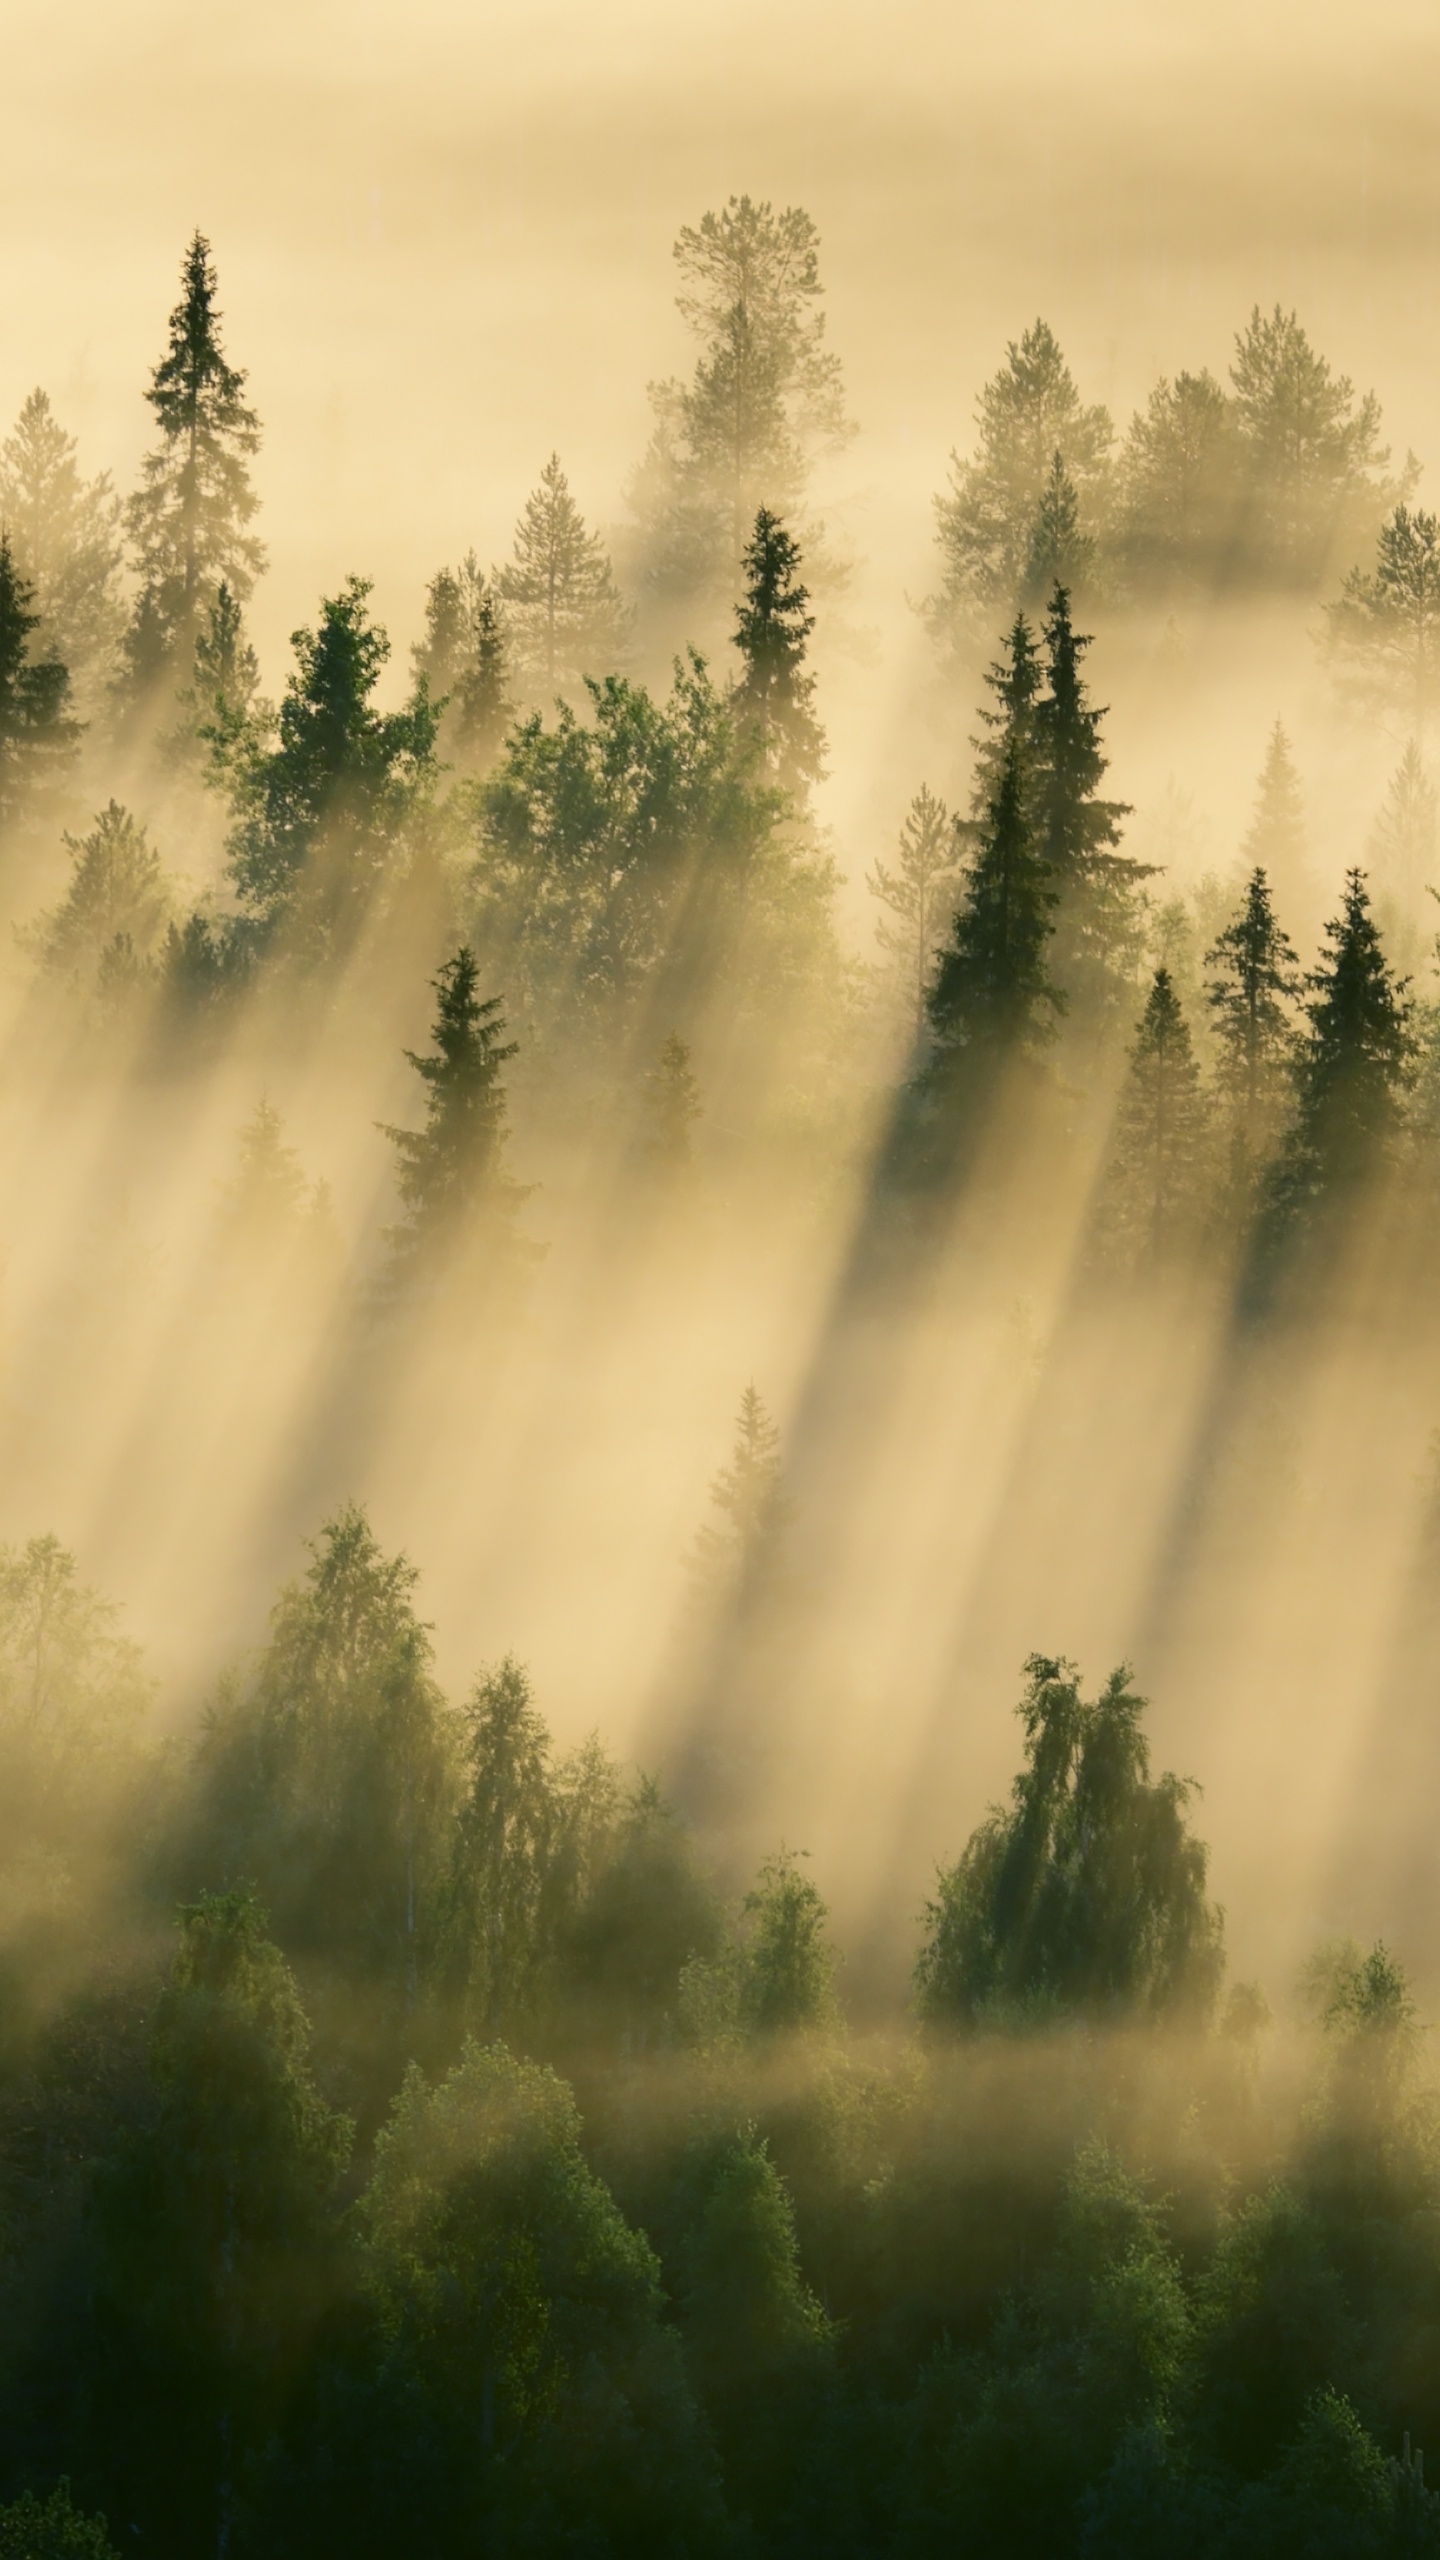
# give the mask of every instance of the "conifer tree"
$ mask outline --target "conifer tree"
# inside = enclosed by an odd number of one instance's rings
[[[1032,606],[1048,598],[1057,583],[1069,591],[1084,589],[1093,582],[1097,555],[1096,540],[1082,529],[1076,486],[1067,472],[1063,454],[1057,449],[1038,503],[1028,545],[1020,589],[1021,601]]]
[[[1314,351],[1296,313],[1277,304],[1268,315],[1255,306],[1245,330],[1238,334],[1230,378],[1244,486],[1246,555],[1252,573],[1286,586],[1313,587],[1324,573],[1333,553],[1353,557],[1349,544],[1362,526],[1368,531],[1387,505],[1408,495],[1418,468],[1411,459],[1399,486],[1388,476],[1389,450],[1380,443],[1380,408],[1373,393],[1357,399],[1350,379],[1334,375],[1328,362]]]
[[[194,644],[223,583],[242,607],[266,563],[263,545],[247,529],[259,508],[247,467],[260,447],[259,421],[242,397],[246,376],[228,364],[223,351],[217,301],[218,281],[208,242],[197,229],[182,263],[182,298],[171,315],[167,350],[154,369],[146,397],[160,429],[160,441],[144,461],[141,486],[128,502],[126,516],[139,592],[126,645],[127,687],[135,698],[161,682],[189,682]]]
[[[629,616],[602,541],[588,531],[556,454],[552,454],[518,521],[511,559],[495,573],[494,588],[504,607],[513,642],[516,671],[529,697],[545,699],[612,672],[625,652]]]
[[[645,1123],[642,1140],[643,1153],[656,1174],[673,1176],[685,1170],[691,1160],[693,1126],[704,1110],[698,1083],[692,1071],[690,1049],[677,1033],[669,1032],[645,1081]]]
[[[98,815],[84,838],[66,832],[62,839],[74,865],[65,898],[26,928],[21,937],[45,972],[92,978],[106,950],[122,935],[135,955],[143,959],[156,952],[174,908],[174,888],[144,827],[128,810],[112,799]]]
[[[441,730],[442,749],[467,773],[483,773],[493,764],[514,711],[509,691],[509,643],[505,614],[493,582],[486,578],[472,549],[454,572],[446,567],[435,574],[427,589],[425,635],[411,653],[415,677],[425,680],[432,699],[445,705]]]
[[[1380,710],[1397,709],[1423,735],[1440,691],[1440,519],[1433,513],[1399,504],[1379,529],[1374,572],[1352,570],[1337,601],[1327,608],[1329,655],[1359,698]]]
[[[1041,319],[1007,348],[1006,362],[981,392],[976,411],[977,443],[972,459],[951,455],[951,488],[936,501],[937,535],[943,570],[941,587],[926,608],[935,636],[958,640],[998,606],[1005,610],[1018,601],[1029,562],[1036,520],[1057,455],[1092,523],[1104,515],[1113,427],[1104,407],[1083,405],[1055,335]]]
[[[1033,775],[1033,745],[1037,707],[1044,689],[1044,670],[1031,625],[1024,614],[1018,614],[1005,637],[1001,656],[989,665],[984,678],[994,706],[980,708],[981,733],[970,740],[976,758],[971,796],[970,831],[986,821],[999,789],[1012,737],[1021,751],[1022,761]]]
[[[458,1261],[472,1284],[516,1258],[512,1214],[526,1194],[505,1175],[506,1105],[502,1068],[518,1051],[503,1040],[504,1022],[500,998],[479,999],[477,961],[464,945],[442,967],[432,983],[437,1000],[432,1055],[404,1054],[426,1086],[426,1122],[419,1132],[384,1124],[398,1157],[397,1180],[405,1215],[386,1235],[391,1257],[387,1283],[392,1292],[421,1281],[436,1284],[449,1266]]]
[[[13,432],[0,447],[0,524],[9,532],[19,573],[32,587],[40,622],[35,654],[59,660],[68,669],[78,705],[89,714],[109,679],[126,616],[117,580],[121,562],[120,503],[107,472],[87,482],[78,469],[76,439],[62,429],[43,390],[36,389],[25,401]]]
[[[815,619],[807,610],[810,594],[799,578],[800,548],[778,518],[762,505],[743,556],[745,595],[736,613],[735,644],[744,664],[732,698],[740,721],[758,740],[765,770],[804,813],[810,787],[823,777],[825,740],[814,710],[815,679],[804,662]]]
[[[1209,1113],[1188,1024],[1167,969],[1158,968],[1129,1052],[1130,1068],[1119,1097],[1103,1215],[1111,1248],[1136,1263],[1158,1263],[1194,1237],[1204,1207],[1204,1187],[1209,1168]]]
[[[742,553],[761,503],[793,515],[801,509],[813,459],[842,445],[853,431],[846,417],[839,363],[826,343],[816,226],[806,213],[741,196],[680,233],[673,251],[682,282],[677,308],[701,345],[692,379],[651,386],[656,432],[628,496],[639,531],[638,560],[642,582],[653,597],[683,601],[691,617],[709,601],[728,601],[739,575]]]
[[[1195,375],[1184,371],[1155,385],[1144,411],[1132,420],[1121,459],[1120,543],[1129,579],[1142,594],[1180,584],[1185,587],[1214,585],[1221,575],[1232,550],[1238,497],[1238,445],[1231,405],[1220,383],[1207,370]]]
[[[1437,837],[1437,794],[1417,741],[1411,738],[1391,779],[1367,843],[1367,862],[1383,895],[1413,911],[1440,872],[1440,841]]]
[[[1305,980],[1307,1026],[1296,1061],[1295,1121],[1271,1185],[1271,1210],[1281,1222],[1344,1197],[1384,1167],[1399,1136],[1414,1047],[1407,980],[1397,978],[1386,959],[1372,915],[1364,874],[1356,867],[1347,873],[1340,913],[1324,927],[1329,950]]]
[[[79,726],[69,715],[69,676],[66,667],[56,659],[32,660],[31,645],[42,618],[34,609],[33,590],[18,570],[8,534],[0,534],[0,827],[12,822],[32,793],[55,773],[79,740]]]
[[[1129,805],[1101,798],[1099,789],[1109,764],[1099,737],[1105,710],[1090,703],[1081,665],[1090,640],[1074,631],[1067,590],[1056,586],[1045,619],[1046,690],[1034,707],[1034,777],[1030,798],[1038,855],[1045,865],[1057,900],[1054,972],[1082,1032],[1102,1037],[1119,1015],[1131,985],[1140,941],[1139,894],[1152,869],[1115,851]]]
[[[782,1536],[792,1516],[792,1505],[782,1492],[781,1435],[752,1381],[741,1396],[731,1463],[716,1474],[709,1491],[719,1525],[703,1524],[694,1542],[693,1564],[700,1581],[729,1587],[740,1586],[765,1547]]]
[[[1050,1036],[1064,999],[1050,978],[1047,963],[1056,902],[1048,866],[1038,852],[1027,808],[1025,756],[1017,730],[1006,741],[998,785],[976,850],[964,876],[960,903],[927,996],[927,1013],[936,1051],[921,1080],[934,1091],[991,1074],[1003,1060],[1034,1055]]]
[[[478,1683],[466,1710],[466,1791],[459,1815],[443,1924],[447,1979],[469,2025],[487,2038],[513,2032],[533,2011],[544,1967],[554,1951],[545,1931],[547,1889],[560,1823],[560,1808],[550,1766],[550,1738],[521,1664],[508,1656]]]
[[[1305,888],[1308,858],[1308,848],[1303,795],[1287,732],[1278,719],[1271,733],[1259,780],[1253,816],[1240,850],[1247,873],[1262,868],[1282,899],[1293,901]]]
[[[1295,952],[1275,916],[1266,872],[1259,866],[1249,875],[1243,905],[1206,952],[1204,966],[1213,973],[1205,987],[1219,1050],[1219,1078],[1231,1114],[1232,1138],[1249,1168],[1274,1149],[1289,1107],[1295,1044],[1294,1006],[1300,986]]]
[[[261,936],[283,928],[315,957],[345,950],[358,932],[405,842],[406,831],[433,784],[437,714],[423,686],[400,712],[380,713],[371,698],[390,650],[387,635],[368,617],[369,582],[351,577],[340,596],[323,600],[319,626],[292,634],[296,663],[277,716],[262,707],[238,726],[221,718],[206,731],[221,767],[230,777],[233,822],[228,840],[229,874],[251,925]]]
[[[901,828],[893,871],[878,861],[866,875],[866,887],[888,912],[877,920],[876,940],[887,955],[917,1038],[924,1028],[926,995],[946,915],[952,912],[960,869],[956,826],[946,805],[923,786],[911,803]]]

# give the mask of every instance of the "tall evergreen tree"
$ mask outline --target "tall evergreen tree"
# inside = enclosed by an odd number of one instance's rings
[[[655,1063],[646,1076],[642,1152],[655,1174],[672,1177],[683,1172],[691,1161],[693,1124],[704,1112],[699,1085],[692,1071],[690,1048],[673,1030],[665,1039]]]
[[[1102,1217],[1110,1249],[1133,1263],[1158,1263],[1194,1239],[1204,1208],[1210,1149],[1210,1117],[1189,1027],[1167,969],[1158,968],[1130,1049],[1130,1067],[1119,1097]]]
[[[1369,532],[1387,505],[1408,495],[1418,468],[1411,460],[1399,485],[1388,476],[1389,450],[1380,443],[1380,409],[1373,393],[1357,399],[1352,383],[1315,352],[1296,314],[1277,305],[1266,315],[1256,305],[1245,330],[1238,334],[1230,376],[1244,490],[1246,560],[1252,574],[1290,587],[1314,588],[1335,555],[1353,557],[1356,534]]]
[[[1398,710],[1423,736],[1440,694],[1440,520],[1434,512],[1409,508],[1402,502],[1380,527],[1373,573],[1356,568],[1347,577],[1338,600],[1327,608],[1329,655],[1357,695],[1379,710]]]
[[[1367,863],[1383,896],[1404,909],[1415,910],[1440,873],[1440,835],[1437,831],[1438,797],[1417,741],[1411,738],[1391,779],[1367,843]]]
[[[146,397],[160,429],[160,441],[143,463],[141,486],[128,502],[126,515],[139,591],[126,644],[128,687],[135,697],[162,682],[188,682],[196,639],[223,583],[242,607],[265,564],[264,546],[247,530],[259,507],[247,468],[261,442],[258,417],[242,398],[246,376],[226,362],[221,341],[217,277],[208,241],[197,229],[182,263],[182,297],[171,315],[167,350],[154,369]]]
[[[41,622],[30,584],[20,575],[7,533],[0,535],[0,827],[13,821],[33,793],[57,770],[79,741],[79,725],[69,714],[69,674],[57,659],[32,659],[31,646]]]
[[[1253,814],[1240,853],[1248,873],[1262,868],[1280,896],[1290,902],[1305,891],[1308,864],[1308,841],[1302,788],[1287,733],[1278,719],[1271,733],[1258,784]]]
[[[999,789],[1011,739],[1019,746],[1024,764],[1033,772],[1033,747],[1036,713],[1044,688],[1044,670],[1032,627],[1024,614],[1018,614],[1004,639],[1001,656],[988,666],[984,680],[993,701],[980,709],[981,732],[969,740],[976,757],[971,794],[970,831],[986,822]]]
[[[1108,761],[1100,741],[1104,709],[1091,704],[1081,666],[1090,639],[1074,632],[1068,591],[1056,586],[1045,619],[1046,690],[1034,707],[1034,777],[1031,798],[1037,848],[1057,900],[1054,969],[1082,1034],[1102,1037],[1119,1018],[1131,986],[1140,942],[1139,896],[1152,869],[1116,851],[1129,806],[1099,796]]]
[[[1296,1061],[1296,1111],[1291,1133],[1273,1176],[1270,1203],[1273,1219],[1283,1223],[1344,1199],[1387,1164],[1400,1131],[1414,1045],[1406,980],[1397,978],[1387,961],[1375,926],[1363,873],[1357,867],[1347,873],[1340,913],[1324,927],[1329,949],[1306,979],[1308,1025]]]
[[[262,935],[283,929],[312,957],[348,949],[403,848],[406,832],[433,783],[437,714],[423,685],[402,711],[381,714],[371,698],[390,650],[387,635],[368,617],[369,582],[351,577],[341,595],[322,601],[320,624],[292,634],[296,663],[277,717],[263,708],[234,729],[219,721],[209,735],[231,783],[233,822],[228,840],[229,872],[242,908]]]
[[[945,804],[923,786],[911,803],[900,831],[894,870],[877,861],[865,877],[868,890],[888,912],[877,920],[876,939],[888,960],[916,1037],[923,1031],[927,991],[946,916],[953,911],[955,889],[961,872],[956,826]]]
[[[1206,952],[1204,966],[1212,973],[1205,989],[1219,1049],[1220,1080],[1231,1114],[1232,1139],[1244,1159],[1241,1175],[1275,1150],[1290,1105],[1295,1044],[1294,1006],[1301,987],[1295,953],[1275,915],[1266,872],[1258,866],[1248,879],[1243,905]]]
[[[514,1657],[508,1657],[478,1683],[466,1711],[466,1788],[456,1831],[443,1928],[447,1983],[468,2025],[484,2036],[513,2035],[532,2022],[546,1964],[554,1956],[553,1931],[547,1932],[547,1894],[560,1820],[548,1729],[533,1703],[528,1677]]]
[[[1207,370],[1195,375],[1185,371],[1158,383],[1128,431],[1120,463],[1120,548],[1129,582],[1140,593],[1213,586],[1223,576],[1232,556],[1236,528],[1238,448],[1232,407],[1221,385]]]
[[[420,1131],[384,1125],[398,1156],[398,1185],[405,1215],[386,1235],[391,1257],[387,1281],[391,1291],[438,1281],[458,1270],[472,1286],[515,1262],[517,1244],[512,1223],[514,1210],[526,1195],[505,1173],[506,1103],[502,1070],[517,1046],[503,1041],[501,998],[479,999],[477,961],[464,945],[443,966],[432,983],[437,1000],[431,1056],[404,1053],[427,1089],[426,1122]]]
[[[846,417],[839,362],[826,343],[816,227],[807,213],[740,196],[680,233],[673,251],[682,282],[677,308],[701,345],[692,378],[651,387],[657,426],[628,497],[638,530],[637,561],[641,583],[655,599],[685,604],[690,638],[695,610],[728,602],[739,578],[743,549],[762,503],[792,515],[802,510],[810,466],[819,454],[837,449],[853,431]]]
[[[574,691],[588,677],[602,677],[614,671],[626,648],[629,614],[601,539],[588,531],[556,454],[551,455],[516,527],[512,558],[495,573],[494,588],[505,608],[513,644],[516,673],[530,699],[548,700],[555,692]]]
[[[711,1487],[711,1501],[719,1521],[703,1524],[694,1541],[693,1568],[701,1583],[727,1588],[740,1587],[768,1544],[783,1535],[794,1509],[782,1489],[781,1435],[752,1381],[741,1396],[731,1463],[716,1474]]]
[[[1027,807],[1027,762],[1018,732],[1007,739],[998,785],[975,853],[965,873],[960,903],[925,1002],[936,1051],[921,1080],[932,1091],[991,1074],[1002,1061],[1035,1054],[1049,1037],[1065,1000],[1050,978],[1047,962],[1056,902],[1049,867],[1038,851]]]
[[[1054,334],[1042,319],[1006,349],[1006,362],[982,391],[976,408],[977,444],[970,460],[951,455],[951,488],[936,501],[937,539],[942,561],[942,584],[926,609],[937,637],[963,637],[998,607],[1006,610],[1020,599],[1037,519],[1057,454],[1091,522],[1101,520],[1107,503],[1112,424],[1104,407],[1084,405]]]
[[[1058,448],[1038,502],[1026,554],[1020,592],[1023,603],[1034,606],[1049,597],[1057,583],[1068,591],[1083,590],[1094,580],[1098,547],[1093,537],[1083,529],[1077,492]]]
[[[118,581],[121,562],[120,503],[107,472],[87,482],[78,469],[76,439],[62,429],[43,390],[36,389],[25,401],[14,429],[0,448],[0,524],[9,532],[19,573],[33,587],[35,608],[40,618],[36,653],[66,665],[79,707],[89,715],[110,679],[126,615]]]
[[[415,677],[426,681],[432,699],[444,704],[440,746],[465,774],[484,773],[493,764],[514,711],[509,689],[510,645],[504,611],[494,585],[483,573],[472,549],[455,569],[438,571],[427,588],[425,634],[411,654]]]
[[[174,886],[143,826],[128,810],[113,800],[100,812],[84,838],[67,832],[62,839],[73,863],[72,875],[64,899],[25,928],[21,940],[36,954],[41,970],[92,983],[105,951],[122,935],[138,958],[148,958],[158,947],[174,908]]]
[[[807,643],[814,628],[807,589],[799,580],[800,547],[778,518],[762,505],[743,556],[745,594],[736,614],[735,643],[744,665],[732,698],[741,721],[758,739],[765,769],[804,813],[810,787],[824,776],[825,739],[814,710],[815,678],[806,668]]]

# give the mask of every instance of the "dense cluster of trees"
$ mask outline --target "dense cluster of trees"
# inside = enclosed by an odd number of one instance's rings
[[[933,1884],[908,2002],[872,2041],[851,2031],[823,1894],[800,1851],[776,1843],[746,1888],[685,1785],[623,1770],[597,1739],[562,1753],[514,1658],[447,1698],[410,1568],[348,1504],[189,1739],[150,1740],[145,1664],[53,1537],[0,1558],[0,2555],[507,2554],[1261,2555],[1440,2551],[1440,2511],[1409,2443],[1435,2440],[1440,2128],[1406,1979],[1384,1948],[1325,1953],[1303,2066],[1272,2067],[1261,1994],[1231,1986],[1189,1781],[1152,1772],[1140,1700],[1122,1666],[1091,1699],[1068,1661],[1026,1665],[1020,1775]],[[654,431],[613,543],[587,521],[552,454],[501,563],[437,569],[402,699],[380,690],[391,644],[357,575],[297,630],[280,700],[265,696],[245,617],[258,578],[257,413],[225,349],[213,259],[197,234],[148,394],[156,438],[129,499],[91,479],[40,391],[0,452],[0,828],[12,880],[63,844],[70,879],[19,935],[66,1072],[168,1110],[233,1043],[290,1057],[349,1000],[368,1042],[375,989],[434,995],[407,1116],[380,1124],[394,1196],[347,1269],[335,1207],[262,1097],[213,1211],[213,1259],[279,1342],[298,1305],[343,1302],[341,1389],[513,1336],[547,1238],[524,1147],[556,1132],[615,1138],[633,1252],[694,1203],[734,1134],[784,1130],[818,1182],[848,1120],[884,1123],[858,1225],[912,1273],[993,1169],[1100,1130],[1080,1285],[1119,1303],[1201,1282],[1261,1326],[1390,1200],[1440,1205],[1440,1014],[1412,984],[1437,828],[1424,742],[1435,678],[1436,528],[1382,444],[1378,410],[1313,351],[1293,314],[1251,315],[1228,379],[1178,374],[1118,439],[1040,322],[1011,347],[940,507],[935,634],[962,665],[995,642],[963,811],[923,787],[872,872],[879,960],[846,955],[820,798],[828,753],[811,642],[843,573],[816,513],[816,467],[851,434],[809,216],[736,198],[676,244],[694,375],[654,387]],[[1401,713],[1409,744],[1323,935],[1298,768],[1277,723],[1235,865],[1177,895],[1127,846],[1087,633],[1205,592],[1323,599],[1327,650],[1352,699]],[[764,1613],[794,1519],[775,1426],[753,1384],[689,1563],[695,1642]],[[187,833],[215,853],[204,892],[169,867]]]
[[[1385,1948],[1326,1947],[1308,1969],[1305,2074],[1270,2063],[1267,2004],[1254,1984],[1223,1989],[1223,1935],[1185,1782],[1151,1774],[1140,1700],[1122,1668],[1087,1702],[1073,1664],[1037,1658],[1026,1667],[1023,1768],[925,1908],[911,2024],[853,2040],[821,1892],[793,1850],[768,1856],[749,1892],[727,1891],[654,1781],[622,1771],[596,1739],[560,1755],[517,1661],[491,1667],[458,1709],[439,1687],[412,1570],[351,1506],[326,1525],[255,1657],[222,1686],[198,1737],[179,1751],[148,1738],[141,1662],[52,1539],[0,1557],[0,1759],[12,1885],[0,1923],[0,2547],[28,2560],[104,2560],[105,2553],[667,2552],[1029,2553],[1414,2553],[1440,2548],[1440,2508],[1409,2445],[1433,2433],[1440,2127],[1405,1978]],[[753,1392],[715,1495],[716,1537],[727,1549],[776,1498],[774,1435]]]

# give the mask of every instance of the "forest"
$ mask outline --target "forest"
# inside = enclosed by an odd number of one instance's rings
[[[1440,2546],[1440,2097],[1426,2011],[1440,1991],[1434,1832],[1440,1668],[1440,853],[1430,732],[1440,695],[1440,526],[1379,413],[1282,304],[1240,312],[1227,365],[1161,379],[1125,427],[1084,393],[1043,317],[1000,350],[938,491],[894,824],[849,875],[827,791],[836,714],[871,665],[829,471],[858,439],[809,214],[738,194],[679,231],[673,262],[691,369],[649,386],[650,433],[609,521],[587,519],[559,452],[542,459],[505,557],[415,564],[413,645],[396,654],[361,568],[311,605],[268,692],[255,639],[263,422],[200,230],[158,290],[145,459],[124,490],[34,389],[0,448],[0,1188],[6,1201],[0,1431],[0,2560],[462,2560],[462,2555],[868,2560],[1378,2560]],[[1206,630],[1255,634],[1248,821],[1223,841],[1186,784],[1130,784],[1118,723],[1212,711]],[[1285,658],[1362,779],[1319,799],[1264,679]]]

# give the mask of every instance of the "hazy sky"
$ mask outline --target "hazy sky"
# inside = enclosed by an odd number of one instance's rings
[[[377,575],[381,610],[408,636],[426,571],[469,542],[493,555],[549,448],[558,446],[589,512],[611,518],[646,431],[645,382],[683,357],[668,251],[677,227],[735,189],[806,204],[821,225],[832,323],[864,435],[845,462],[842,491],[877,600],[925,576],[929,495],[1005,340],[1043,309],[1089,391],[1125,411],[1161,369],[1226,361],[1230,333],[1254,300],[1292,299],[1333,361],[1380,391],[1396,445],[1440,452],[1440,409],[1427,320],[1440,191],[1440,11],[1422,5],[1059,7],[1053,0],[678,9],[671,0],[625,0],[599,11],[572,0],[189,6],[88,1],[65,12],[12,11],[7,46],[1,412],[41,380],[83,436],[87,458],[129,474],[146,434],[140,387],[158,351],[184,237],[197,222],[213,237],[233,357],[246,365],[267,432],[260,476],[274,567],[255,608],[267,662],[319,588],[356,567]]]

